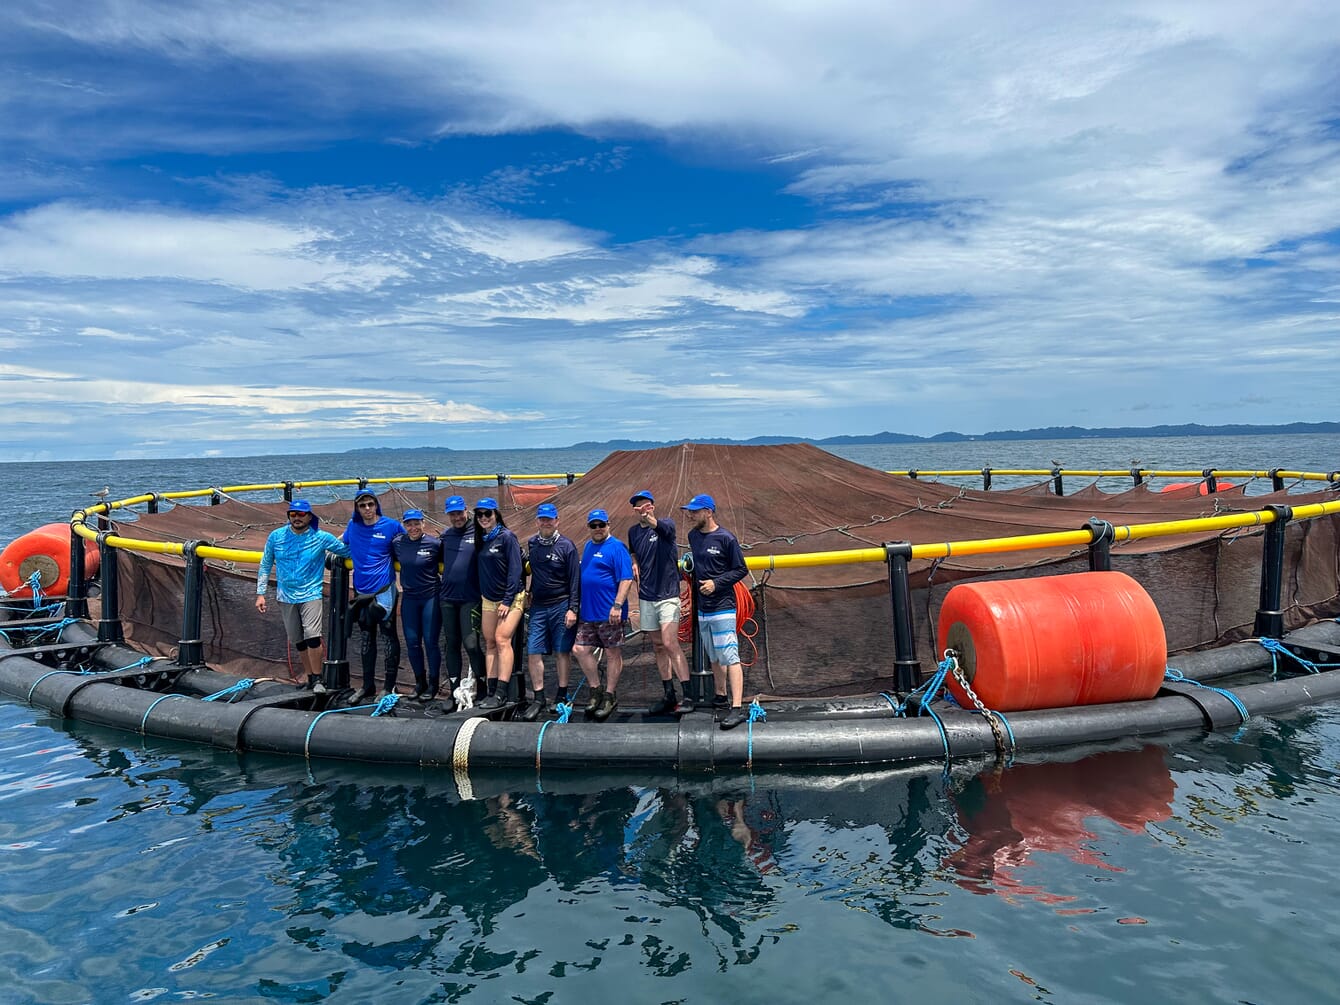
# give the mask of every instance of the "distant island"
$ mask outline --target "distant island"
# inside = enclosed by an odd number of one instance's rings
[[[845,445],[935,443],[985,441],[1065,440],[1125,438],[1162,438],[1196,436],[1323,434],[1340,434],[1340,422],[1296,422],[1276,425],[1235,424],[1210,426],[1196,423],[1142,427],[1111,427],[1089,428],[1073,426],[1059,426],[969,434],[951,431],[925,436],[885,431],[866,435],[847,435],[819,438],[792,436],[760,436],[747,439],[719,438],[701,438],[664,441],[621,439],[602,441],[583,441],[561,449],[584,450],[633,450],[657,448],[684,442],[696,442],[716,444],[767,445],[790,443],[810,443],[820,446]],[[426,447],[406,448],[380,448],[356,448],[345,453],[362,453],[371,451],[431,449]]]

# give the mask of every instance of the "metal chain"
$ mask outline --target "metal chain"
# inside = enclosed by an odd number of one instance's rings
[[[992,731],[998,754],[1003,755],[1007,753],[1009,747],[997,716],[993,711],[987,708],[965,678],[959,666],[956,651],[947,648],[944,653],[944,658],[950,661],[950,672],[955,680],[971,700],[975,708],[987,722]]]

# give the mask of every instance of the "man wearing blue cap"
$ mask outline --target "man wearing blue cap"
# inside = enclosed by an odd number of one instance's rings
[[[617,707],[617,687],[623,666],[622,648],[627,610],[627,599],[631,590],[633,574],[630,554],[623,543],[610,535],[608,515],[604,509],[593,509],[588,514],[587,523],[590,535],[581,558],[580,615],[574,651],[591,687],[592,695],[585,710],[587,715],[599,721],[605,721]],[[606,661],[606,684],[602,686],[596,649],[603,649]]]
[[[273,531],[267,537],[257,577],[256,610],[263,614],[267,612],[266,594],[272,565],[276,573],[278,599],[287,637],[298,653],[303,670],[310,681],[321,673],[324,569],[327,552],[346,559],[350,553],[348,547],[331,533],[319,529],[319,521],[307,500],[292,500],[287,511],[288,524]]]
[[[423,511],[409,508],[401,517],[405,533],[394,538],[392,544],[393,557],[400,567],[401,601],[401,623],[405,638],[405,646],[415,680],[414,700],[431,700],[438,692],[440,685],[441,650],[440,646],[441,612],[439,607],[441,546],[439,538],[425,533]]]
[[[678,636],[681,617],[680,580],[676,542],[677,530],[674,520],[656,517],[654,497],[649,490],[640,490],[628,500],[639,520],[628,529],[628,545],[634,561],[634,574],[638,590],[640,628],[651,635],[655,662],[663,685],[664,697],[649,708],[650,715],[681,714],[694,710],[688,691],[689,671]],[[676,699],[674,677],[680,681],[682,697]]]
[[[485,662],[481,633],[481,601],[476,558],[474,527],[464,497],[454,494],[445,500],[444,507],[447,524],[440,537],[443,570],[439,598],[443,626],[446,669],[449,680],[449,693],[459,685],[463,668],[462,649],[465,653],[474,679],[481,682],[485,677]]]
[[[689,534],[698,609],[699,633],[705,657],[711,660],[715,683],[715,707],[726,707],[729,686],[729,710],[720,723],[720,729],[732,729],[747,720],[743,708],[743,672],[740,660],[736,624],[735,584],[743,580],[748,570],[736,537],[718,524],[715,517],[716,505],[711,495],[699,494],[682,507],[694,525]]]
[[[361,653],[362,689],[354,698],[355,702],[370,700],[376,694],[376,667],[379,638],[383,652],[383,695],[394,693],[401,654],[399,637],[395,622],[397,595],[391,541],[405,530],[398,520],[383,515],[379,499],[373,492],[362,488],[355,497],[353,515],[342,536],[345,543],[349,545],[353,562],[352,586],[355,596],[350,609],[362,630]]]
[[[533,698],[519,717],[526,721],[535,721],[547,708],[544,687],[544,655],[554,652],[558,686],[556,702],[567,702],[571,655],[578,623],[580,567],[578,554],[572,541],[558,531],[559,512],[553,503],[541,503],[535,512],[540,532],[528,538],[527,553],[531,576],[529,594],[531,600],[527,640],[528,666]]]

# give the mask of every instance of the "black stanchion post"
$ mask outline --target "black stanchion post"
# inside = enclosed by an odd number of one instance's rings
[[[992,470],[989,466],[981,470],[983,482],[983,490],[988,492],[991,488],[992,482]]]
[[[365,477],[358,477],[358,492],[362,492],[367,489],[369,480]]]
[[[692,636],[691,641],[690,675],[691,697],[695,705],[701,708],[710,704],[716,694],[712,671],[703,651],[699,629],[697,580],[690,570],[689,585],[691,600],[690,623]]]
[[[292,502],[295,485],[293,481],[287,479],[283,484],[283,498],[285,502]]]
[[[1059,497],[1064,495],[1062,471],[1058,466],[1051,469],[1051,476],[1053,480],[1054,494]]]
[[[100,552],[101,572],[101,617],[98,622],[98,642],[123,643],[125,638],[119,616],[119,595],[117,549],[107,542],[108,532],[100,532],[97,537]]]
[[[328,556],[326,566],[330,569],[329,592],[327,599],[328,617],[326,648],[326,658],[323,664],[323,685],[331,691],[350,688],[350,669],[347,656],[349,629],[349,570],[343,558]]]
[[[1285,482],[1280,473],[1281,469],[1277,468],[1272,468],[1268,474],[1272,481],[1272,489],[1276,492],[1283,491],[1285,487]]]
[[[1133,481],[1133,486],[1140,486],[1143,482],[1144,479],[1142,470],[1138,467],[1133,467],[1129,469],[1129,473]]]
[[[913,480],[917,480],[919,476],[918,470],[914,469],[908,471],[908,477]]]
[[[575,479],[575,473],[569,471],[566,475],[566,480],[568,485],[574,484]]]
[[[84,539],[74,532],[72,526],[69,570],[69,578],[65,608],[65,616],[75,618],[87,618],[89,613],[86,592],[86,583],[85,544]],[[83,512],[75,514],[73,520],[82,520]]]
[[[157,514],[160,510],[160,495],[157,493],[152,493],[147,506],[147,512],[150,514]]]
[[[1115,535],[1115,529],[1111,523],[1097,518],[1092,518],[1081,528],[1090,530],[1092,537],[1088,550],[1089,566],[1090,571],[1111,571],[1111,562],[1110,547]]]
[[[1217,493],[1217,481],[1215,475],[1215,469],[1208,468],[1203,470],[1202,475],[1205,482],[1207,493]]]
[[[1259,605],[1255,617],[1254,632],[1258,637],[1280,639],[1284,632],[1282,598],[1286,525],[1293,515],[1292,506],[1267,506],[1266,510],[1274,515],[1275,519],[1266,527],[1262,559]]]
[[[435,476],[431,475],[426,478],[427,490],[429,493],[436,491],[437,477]]]
[[[223,501],[223,497],[221,492],[216,488],[211,490],[210,501],[210,506],[219,506]]]
[[[526,634],[526,615],[524,611],[511,640],[513,655],[513,672],[508,684],[508,694],[504,696],[515,702],[525,700],[528,677],[527,657],[525,648]]]
[[[921,672],[916,653],[908,563],[912,553],[911,542],[897,542],[884,544],[891,598],[895,648],[895,690],[904,693],[912,692],[921,682]]]
[[[176,664],[181,667],[194,667],[203,664],[203,650],[201,638],[201,616],[203,601],[204,560],[197,554],[200,541],[188,541],[183,546],[183,555],[186,560],[182,627]]]

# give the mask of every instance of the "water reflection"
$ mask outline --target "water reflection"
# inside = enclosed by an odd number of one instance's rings
[[[1151,745],[1138,750],[1107,750],[1071,763],[1037,763],[1017,765],[1003,773],[987,772],[977,777],[954,796],[964,837],[962,845],[944,860],[944,866],[954,874],[956,886],[973,893],[1028,897],[1056,906],[1076,901],[1076,897],[1049,892],[1023,878],[1039,852],[1060,854],[1079,866],[1108,871],[1121,871],[1106,860],[1092,821],[1104,818],[1133,833],[1143,833],[1149,824],[1170,819],[1176,789],[1162,747]]]
[[[1121,871],[1191,839],[1203,794],[1236,793],[1235,813],[1256,814],[1273,793],[1292,792],[1329,754],[1305,723],[1261,728],[1246,742],[1209,741],[1192,756],[1157,745],[1019,765],[1000,773],[941,775],[936,767],[688,779],[578,773],[533,779],[475,774],[463,794],[449,769],[407,769],[238,755],[154,740],[128,744],[125,735],[81,725],[32,751],[32,759],[50,746],[84,790],[74,802],[39,804],[40,794],[21,788],[8,806],[23,820],[20,799],[45,808],[50,819],[27,822],[43,853],[4,881],[54,889],[79,862],[99,863],[100,881],[75,897],[59,895],[23,933],[55,975],[82,985],[80,951],[58,965],[57,946],[86,951],[98,924],[120,944],[169,945],[158,956],[129,954],[124,992],[204,993],[295,1001],[376,997],[393,981],[405,1000],[568,998],[595,978],[634,997],[684,997],[655,982],[671,976],[687,984],[734,972],[763,979],[774,997],[829,995],[845,979],[821,967],[794,973],[789,963],[799,947],[824,960],[907,933],[917,958],[956,958],[953,944],[916,935],[986,937],[999,905],[1042,905],[1047,915],[1096,911],[1075,899],[1099,877],[1129,885],[1102,887],[1108,922],[1147,913],[1151,892]],[[1159,876],[1176,890],[1176,861]]]

